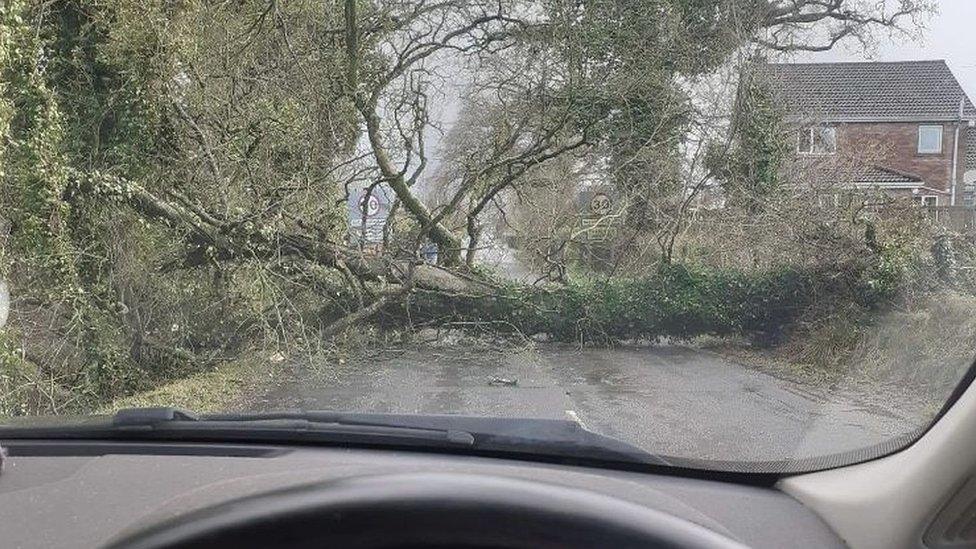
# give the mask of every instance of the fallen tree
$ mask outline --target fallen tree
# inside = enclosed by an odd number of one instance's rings
[[[688,338],[704,334],[777,337],[789,329],[796,318],[815,302],[853,302],[869,308],[881,304],[891,296],[879,291],[871,272],[878,264],[870,258],[859,264],[821,266],[818,270],[781,269],[773,272],[748,273],[662,264],[656,274],[635,279],[586,279],[563,285],[535,286],[502,282],[472,272],[461,266],[450,268],[409,260],[365,255],[341,244],[320,240],[313,235],[297,231],[274,230],[218,220],[184,198],[162,199],[133,183],[98,173],[75,177],[71,192],[111,201],[134,210],[146,218],[164,222],[184,237],[190,250],[179,268],[189,269],[200,266],[202,261],[273,261],[288,256],[354,276],[367,285],[370,301],[323,327],[322,335],[329,336],[378,314],[380,324],[398,327],[463,327],[585,343],[669,337]]]
[[[368,255],[346,245],[328,241],[325,235],[255,226],[247,221],[222,220],[175,192],[170,192],[171,200],[159,197],[137,184],[119,177],[96,172],[84,174],[71,170],[72,181],[67,190],[66,199],[79,198],[105,200],[130,208],[146,219],[162,222],[183,236],[188,250],[177,268],[194,268],[210,262],[255,260],[270,261],[288,257],[297,258],[352,275],[361,281],[451,293],[467,293],[490,290],[491,284],[467,272],[378,255]]]

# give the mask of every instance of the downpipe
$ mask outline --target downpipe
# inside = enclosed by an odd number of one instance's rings
[[[953,143],[952,166],[951,171],[951,183],[950,206],[956,206],[957,183],[958,173],[958,153],[960,146],[959,142],[960,134],[960,128],[963,124],[965,100],[960,98],[959,109],[959,118],[955,125],[955,129]]]
[[[0,280],[0,330],[4,327],[8,318],[10,305],[10,300],[9,287],[5,280]]]

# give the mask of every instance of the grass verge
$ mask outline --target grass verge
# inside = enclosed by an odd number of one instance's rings
[[[202,372],[180,379],[150,390],[115,400],[99,409],[96,413],[109,414],[123,408],[164,406],[181,408],[201,413],[229,412],[247,409],[249,400],[274,379],[281,365],[266,353],[245,353],[242,357],[221,364],[211,371]]]
[[[976,296],[949,291],[943,291],[926,296],[916,302],[913,307],[872,314],[852,308],[844,314],[838,314],[801,326],[781,345],[763,348],[740,342],[719,341],[704,345],[713,351],[764,371],[799,381],[824,385],[855,381],[896,388],[915,397],[939,403],[943,402],[973,362],[976,351]]]

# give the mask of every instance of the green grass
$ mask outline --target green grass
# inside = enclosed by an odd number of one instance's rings
[[[199,373],[177,380],[154,389],[115,400],[98,410],[97,413],[108,414],[123,408],[165,406],[182,408],[201,413],[233,411],[247,407],[247,399],[274,379],[278,366],[272,363],[264,353],[254,353],[219,365],[213,370]]]

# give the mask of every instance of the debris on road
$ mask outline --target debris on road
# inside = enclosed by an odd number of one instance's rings
[[[507,378],[492,376],[488,383],[491,386],[500,386],[513,387],[518,385],[518,379],[512,378]]]

